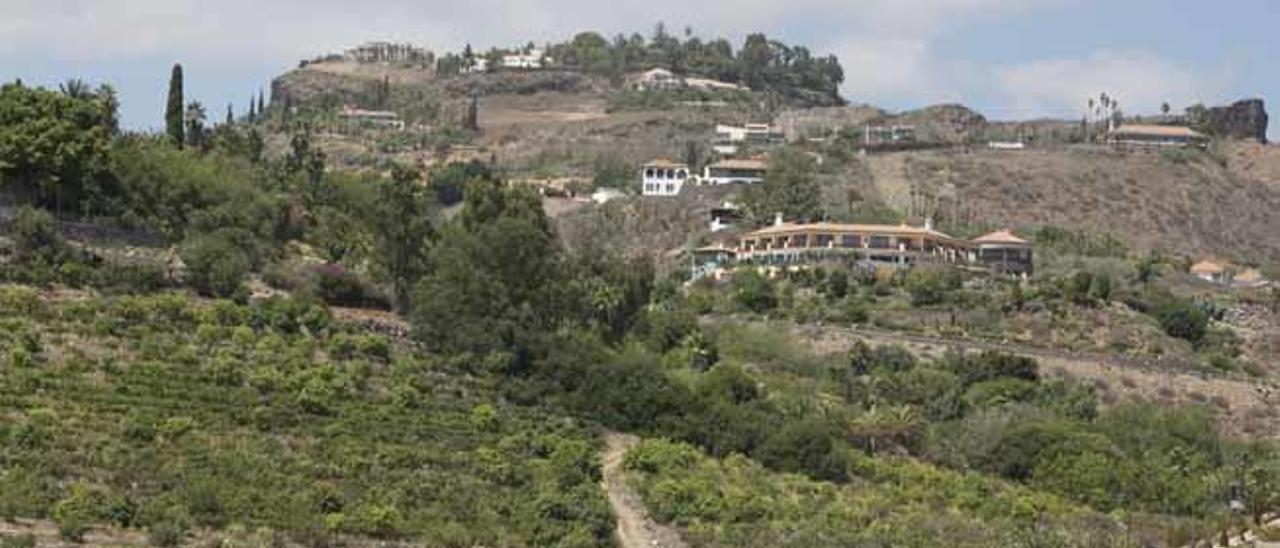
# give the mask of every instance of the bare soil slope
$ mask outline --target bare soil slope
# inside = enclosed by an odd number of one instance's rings
[[[1245,261],[1280,261],[1280,186],[1242,179],[1208,153],[1186,151],[1121,153],[1099,148],[1076,147],[1047,150],[1012,152],[979,151],[968,153],[954,151],[905,153],[905,178],[919,196],[945,196],[954,192],[954,204],[940,199],[917,209],[917,213],[932,210],[940,217],[957,216],[961,222],[999,226],[1053,225],[1113,234],[1137,249],[1160,249],[1195,256],[1210,256]],[[885,195],[900,195],[903,182],[896,177],[875,181]]]

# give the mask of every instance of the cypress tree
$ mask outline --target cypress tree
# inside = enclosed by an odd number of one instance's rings
[[[260,89],[257,104],[257,111],[260,116],[265,114],[265,107],[264,92]]]
[[[251,123],[255,122],[257,117],[256,114],[256,104],[252,96],[249,102],[248,121]]]
[[[178,148],[182,148],[185,141],[184,117],[183,70],[180,64],[174,63],[169,84],[168,101],[165,115],[166,131],[170,139]]]
[[[233,105],[229,102],[227,106],[226,117],[225,123],[228,125],[234,124],[234,118]]]

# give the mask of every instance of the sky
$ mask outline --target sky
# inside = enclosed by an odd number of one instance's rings
[[[1082,117],[1087,98],[1106,92],[1130,114],[1154,114],[1165,101],[1178,111],[1195,102],[1214,105],[1249,97],[1280,100],[1280,66],[1270,60],[1280,15],[1278,0],[665,0],[41,0],[0,0],[0,80],[52,86],[72,77],[114,85],[121,94],[123,124],[136,130],[161,127],[168,75],[174,61],[184,64],[187,98],[201,100],[217,120],[230,102],[240,113],[259,89],[269,90],[271,78],[296,66],[299,60],[342,50],[368,40],[408,41],[442,53],[470,43],[479,48],[564,40],[581,30],[650,34],[659,21],[678,34],[688,27],[701,37],[725,36],[737,45],[751,31],[839,56],[847,77],[841,92],[849,101],[900,111],[949,101],[965,104],[996,120]],[[1269,137],[1280,140],[1280,123],[1272,123]]]

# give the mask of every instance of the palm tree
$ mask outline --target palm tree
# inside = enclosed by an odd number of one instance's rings
[[[72,78],[63,83],[59,86],[62,93],[67,96],[74,99],[86,99],[92,96],[92,92],[88,84],[79,78]]]
[[[184,120],[186,124],[186,137],[188,144],[193,147],[199,147],[203,144],[204,136],[204,125],[207,119],[207,114],[205,109],[199,101],[193,101],[188,104],[184,114]]]

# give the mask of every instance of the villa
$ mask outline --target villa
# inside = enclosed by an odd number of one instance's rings
[[[711,270],[728,268],[729,263],[769,268],[787,268],[826,263],[844,264],[867,263],[902,268],[923,264],[953,265],[1004,275],[1028,276],[1032,274],[1034,256],[1032,243],[1016,236],[1010,230],[1002,230],[971,240],[956,238],[934,228],[932,222],[927,220],[923,226],[878,224],[812,223],[787,223],[778,216],[773,225],[738,236],[737,245],[729,252],[703,249],[695,255],[694,272],[705,274]],[[714,265],[697,262],[699,258],[714,258]]]
[[[1121,147],[1179,147],[1186,148],[1197,147],[1202,148],[1208,145],[1208,137],[1185,126],[1173,126],[1126,124],[1111,131],[1108,135],[1108,142],[1114,146]]]
[[[551,60],[545,56],[545,52],[540,49],[531,49],[523,53],[509,54],[502,56],[502,67],[509,69],[541,69],[550,64]]]
[[[737,184],[755,184],[763,182],[768,170],[767,162],[761,159],[728,159],[708,165],[705,169],[701,184],[712,185]]]
[[[687,164],[674,162],[663,159],[657,159],[643,165],[641,169],[642,196],[670,197],[679,195],[685,183],[690,179],[691,171]]]
[[[383,111],[359,109],[346,105],[339,114],[340,118],[344,120],[349,130],[358,127],[375,127],[402,131],[407,127],[405,123],[397,113],[390,111]]]

